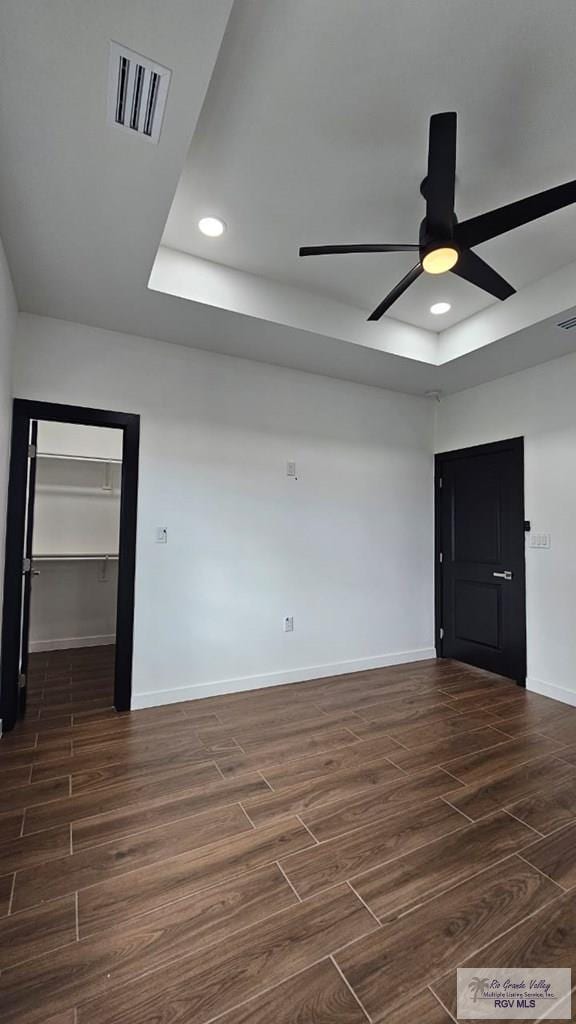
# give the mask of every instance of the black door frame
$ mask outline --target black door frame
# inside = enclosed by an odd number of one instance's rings
[[[25,539],[25,520],[29,433],[31,420],[52,421],[122,429],[123,437],[117,601],[114,704],[117,711],[129,711],[131,706],[135,570],[140,416],[132,414],[31,400],[14,399],[13,411],[6,532],[5,566],[2,626],[2,660],[0,684],[0,714],[5,732],[13,728],[18,718],[18,688],[22,594],[21,582]]]
[[[443,658],[443,639],[441,633],[443,601],[443,570],[440,558],[441,550],[441,511],[442,491],[441,484],[443,463],[461,458],[471,454],[478,455],[496,453],[500,451],[512,451],[518,459],[521,469],[522,480],[524,486],[524,437],[517,437],[501,441],[486,443],[435,454],[435,505],[434,509],[435,521],[435,645],[437,657]],[[519,581],[522,603],[524,609],[522,642],[523,652],[522,662],[518,667],[517,683],[522,686],[526,686],[527,664],[526,620],[526,593],[525,560],[522,560],[521,572]],[[523,485],[521,498],[522,504],[522,524],[520,528],[525,530],[525,490]]]

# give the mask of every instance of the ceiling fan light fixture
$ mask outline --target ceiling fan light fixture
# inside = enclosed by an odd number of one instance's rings
[[[431,249],[426,252],[422,259],[422,266],[425,272],[435,275],[443,274],[453,269],[458,261],[459,257],[459,252],[453,245],[443,245]]]

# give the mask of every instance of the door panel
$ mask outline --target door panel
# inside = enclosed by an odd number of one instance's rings
[[[439,653],[519,680],[525,681],[525,601],[523,439],[509,441],[437,455],[437,525],[438,567],[437,608],[443,635],[439,640]]]

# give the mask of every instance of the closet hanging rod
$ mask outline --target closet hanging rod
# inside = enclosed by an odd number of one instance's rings
[[[56,459],[70,461],[92,462],[104,464],[114,464],[121,465],[123,459],[92,456],[47,452],[38,452],[37,457],[41,459]]]
[[[89,553],[87,554],[47,554],[33,555],[32,562],[47,561],[103,561],[110,560],[117,561],[120,555],[112,553],[106,554]]]

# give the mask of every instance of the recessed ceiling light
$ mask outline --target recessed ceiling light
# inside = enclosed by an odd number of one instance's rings
[[[226,226],[222,220],[215,217],[210,216],[199,219],[198,226],[199,230],[205,235],[211,237],[220,237],[224,232]]]
[[[434,315],[441,315],[447,313],[451,308],[451,304],[445,301],[441,301],[433,304],[430,308],[430,312]]]

